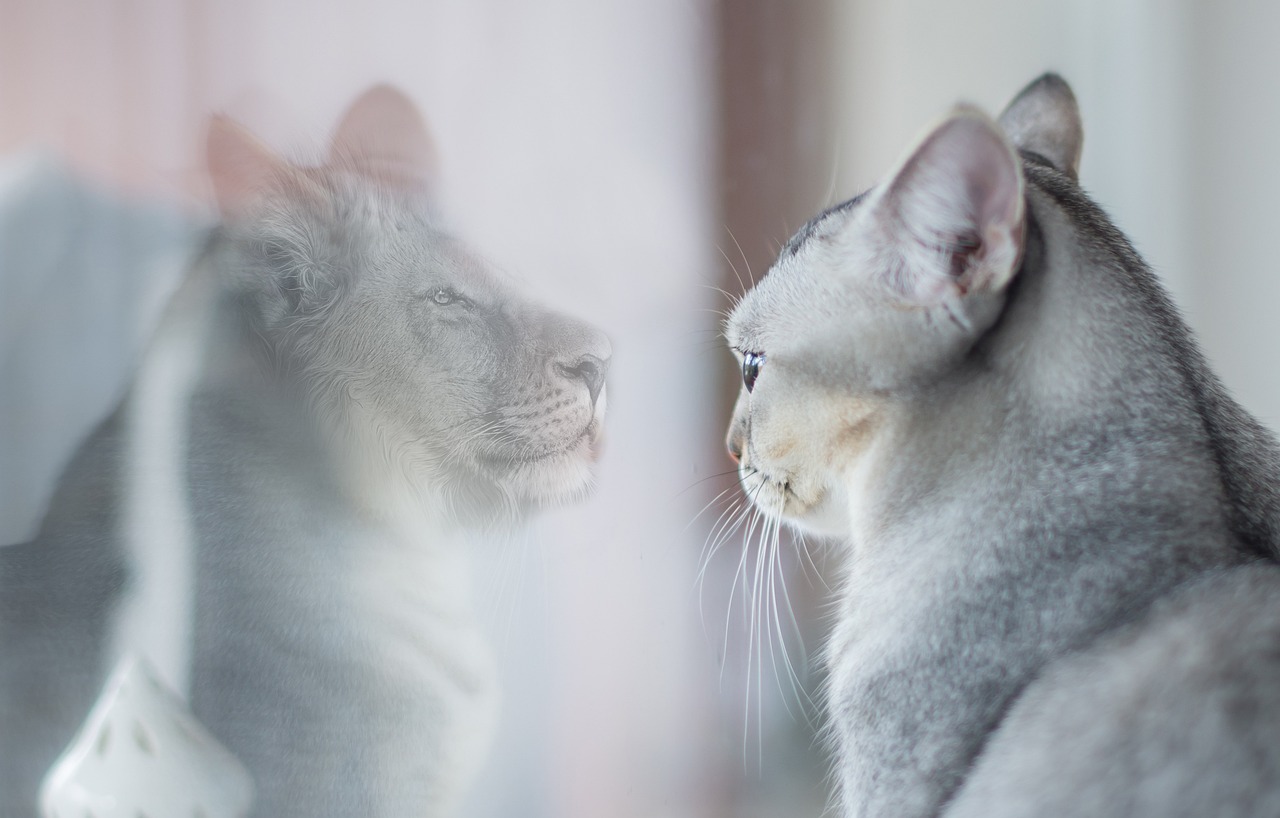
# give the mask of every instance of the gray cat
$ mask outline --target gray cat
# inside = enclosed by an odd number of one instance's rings
[[[744,381],[727,439],[745,491],[764,512],[847,542],[836,626],[827,651],[827,698],[840,808],[845,816],[1280,816],[1280,452],[1273,437],[1224,393],[1163,290],[1131,246],[1076,184],[1083,133],[1074,97],[1062,79],[1048,74],[1021,92],[997,123],[972,108],[959,107],[931,131],[881,186],[817,216],[791,241],[767,276],[744,298],[727,323],[727,340],[741,357]]]
[[[495,716],[496,688],[490,656],[472,617],[468,592],[468,530],[500,530],[533,509],[578,497],[589,487],[603,412],[609,342],[594,328],[537,306],[516,294],[440,222],[430,204],[434,152],[416,108],[397,91],[379,86],[359,99],[340,123],[328,161],[320,168],[291,165],[225,118],[213,120],[208,159],[224,223],[174,302],[127,400],[78,452],[35,542],[0,549],[0,811],[5,818],[32,818],[38,781],[81,723],[117,656],[144,653],[189,692],[192,711],[253,773],[260,816],[436,816],[450,813],[482,759]]]

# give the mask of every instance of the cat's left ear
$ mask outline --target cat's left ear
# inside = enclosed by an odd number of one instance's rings
[[[1083,128],[1077,101],[1070,87],[1062,77],[1053,73],[1046,73],[1028,85],[1017,95],[1000,116],[999,123],[1015,146],[1042,157],[1058,170],[1073,179],[1077,179],[1083,144]]]
[[[877,265],[893,291],[909,305],[927,308],[949,304],[969,294],[1002,290],[1016,273],[1023,251],[1025,202],[1021,163],[996,123],[975,108],[959,107],[930,133],[905,160],[871,205],[876,235]]]
[[[329,155],[329,163],[349,166],[371,178],[394,187],[413,192],[430,192],[435,186],[438,175],[437,152],[423,117],[414,104],[404,93],[386,83],[369,89],[354,101],[343,116],[335,132]]]

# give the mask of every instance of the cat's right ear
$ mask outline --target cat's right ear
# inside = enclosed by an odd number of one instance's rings
[[[438,175],[437,152],[423,117],[417,107],[403,92],[387,84],[380,84],[368,90],[355,100],[343,115],[335,132],[330,152],[330,163],[349,166],[368,177],[398,189],[416,193],[430,193],[436,186]]]
[[[1016,273],[1023,251],[1025,206],[1021,162],[995,122],[975,108],[959,107],[922,140],[876,197],[870,208],[877,268],[893,292],[909,306],[928,308],[944,306],[955,314],[954,304],[969,294],[996,292],[1004,288]]]

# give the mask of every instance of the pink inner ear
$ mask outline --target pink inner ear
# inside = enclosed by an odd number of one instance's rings
[[[975,205],[977,222],[984,233],[992,227],[1009,226],[1020,220],[1022,207],[1021,201],[1022,189],[1018,166],[1002,142],[982,152],[974,161],[969,171],[971,182],[975,189],[970,194]]]
[[[403,187],[425,188],[434,183],[436,175],[436,149],[421,115],[411,100],[398,90],[386,84],[376,86],[359,97],[344,115],[335,133],[330,153],[331,163],[354,165],[357,170],[381,181]]]
[[[288,163],[276,156],[269,148],[241,126],[224,116],[216,115],[210,121],[206,147],[208,168],[219,208],[224,217],[235,217],[244,213],[250,205],[260,197],[266,187],[290,171]]]
[[[945,292],[1002,287],[1013,274],[1021,251],[1023,208],[1020,162],[993,121],[973,109],[961,108],[926,137],[901,167],[887,187],[883,201],[886,238],[895,246],[899,264],[893,279],[896,286],[914,300],[927,302]]]

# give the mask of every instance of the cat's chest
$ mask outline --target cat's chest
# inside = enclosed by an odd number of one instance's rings
[[[496,720],[499,697],[496,666],[491,650],[475,619],[470,596],[470,566],[466,554],[440,547],[441,543],[383,542],[352,558],[341,586],[347,610],[367,664],[365,670],[375,675],[376,700],[402,713],[420,712],[449,754],[433,774],[448,778],[469,778],[473,768],[483,756]],[[406,763],[404,749],[394,742],[386,747],[390,755],[379,762],[385,771],[397,770]],[[417,775],[411,764],[399,774]]]
[[[378,527],[350,533],[335,563],[331,591],[369,652],[388,665],[414,671],[414,675],[435,675],[443,670],[463,686],[483,686],[490,662],[487,646],[474,617],[471,594],[471,567],[465,543],[455,541],[448,533],[429,529],[400,530]]]
[[[954,623],[971,596],[963,581],[964,569],[943,536],[920,532],[866,539],[850,558],[837,620],[827,648],[832,685],[836,691],[860,689],[888,675],[910,674],[910,669],[926,667],[954,648]]]
[[[414,688],[433,688],[433,695],[483,691],[492,686],[491,656],[473,613],[469,554],[448,532],[429,526],[405,527],[374,523],[343,503],[300,502],[277,496],[274,520],[265,524],[259,514],[245,517],[259,524],[239,526],[231,533],[224,519],[216,536],[201,541],[199,583],[206,620],[200,623],[206,633],[217,632],[218,650],[268,655],[273,644],[289,644],[296,661],[322,675],[393,686],[410,696]]]
[[[473,635],[474,627],[470,594],[470,568],[464,554],[454,552],[452,545],[379,536],[383,532],[376,532],[363,542],[356,540],[340,560],[341,574],[335,577],[336,587],[350,615],[362,620],[371,639],[380,638],[385,644],[402,643],[407,646],[425,646],[445,639],[446,634]]]

